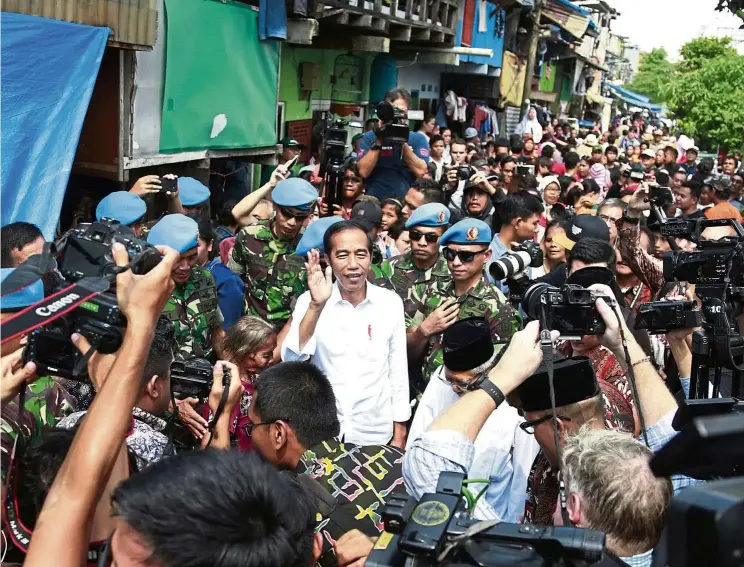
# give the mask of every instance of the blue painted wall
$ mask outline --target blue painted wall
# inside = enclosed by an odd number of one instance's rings
[[[504,43],[503,32],[501,37],[498,37],[495,32],[497,15],[499,11],[502,22],[505,20],[505,11],[497,5],[488,2],[486,6],[487,18],[487,32],[478,32],[480,17],[479,0],[476,0],[476,4],[473,34],[473,48],[489,48],[493,50],[493,56],[491,57],[468,55],[461,55],[461,61],[479,64],[486,64],[495,67],[502,67]],[[463,20],[458,21],[458,28],[455,45],[461,46],[462,30]]]

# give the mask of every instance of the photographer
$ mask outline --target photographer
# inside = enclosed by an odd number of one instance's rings
[[[455,207],[460,207],[462,203],[463,190],[467,179],[463,174],[459,172],[460,168],[464,171],[468,168],[468,177],[473,173],[468,167],[468,147],[466,142],[461,139],[457,138],[452,140],[451,147],[451,163],[445,171],[440,181],[443,189],[448,195],[448,199],[450,204]]]
[[[495,206],[499,205],[504,200],[504,193],[496,186],[498,182],[488,177],[485,172],[476,170],[465,183],[462,196],[462,208],[456,208],[453,204],[449,207],[452,214],[452,224],[466,218],[475,218],[492,226],[492,215]]]
[[[538,232],[540,215],[544,212],[543,206],[537,198],[523,191],[508,195],[501,204],[498,213],[498,218],[500,225],[500,230],[493,238],[490,245],[492,260],[486,264],[486,277],[489,283],[496,283],[490,274],[490,265],[496,260],[507,254],[512,248],[516,244],[534,239]]]
[[[537,440],[547,455],[556,456],[546,372],[532,377],[542,359],[538,322],[532,322],[517,334],[498,364],[489,373],[487,386],[464,395],[430,426],[425,435],[415,442],[404,457],[404,477],[412,494],[432,492],[442,471],[465,473],[472,467],[473,443],[491,413],[503,403],[506,396],[517,390],[527,421],[524,428],[534,431]],[[650,480],[651,476],[645,466],[631,476],[625,467],[644,464],[634,459],[630,460],[627,452],[613,451],[611,445],[602,450],[603,466],[595,471],[598,503],[614,497],[613,505],[601,509],[602,514],[610,514],[603,524],[608,536],[608,551],[617,554],[647,552],[659,537],[665,510],[664,481],[657,479],[652,483],[639,483],[628,480],[637,478],[641,471]],[[638,405],[645,418],[647,436],[652,451],[664,446],[676,433],[670,424],[678,406],[640,347],[632,338],[620,315],[599,298],[595,305],[607,328],[599,341],[613,352],[625,369],[630,365],[635,371],[639,398]],[[602,429],[602,404],[592,375],[579,377],[570,372],[556,374],[557,425],[561,438],[568,430],[576,434],[583,422],[590,422],[595,429]],[[569,505],[569,519],[592,518],[599,511],[586,509],[581,515],[580,501]],[[694,482],[690,478],[676,476],[672,480],[675,492]],[[593,290],[611,297],[612,291],[605,286],[595,286]],[[625,361],[622,336],[626,342],[630,359]],[[589,433],[579,432],[578,444]],[[574,487],[569,485],[569,501]],[[414,478],[418,481],[415,487],[410,484]],[[542,506],[551,513],[555,508]],[[572,408],[570,416],[563,412]],[[650,565],[647,560],[639,564]]]
[[[408,141],[400,146],[386,144],[383,135],[385,124],[381,121],[374,131],[365,133],[360,144],[358,166],[359,173],[366,181],[368,194],[377,198],[381,201],[389,197],[398,198],[402,197],[416,178],[422,177],[428,172],[429,145],[424,134],[410,131]],[[408,113],[410,94],[404,89],[395,88],[386,94],[384,101],[396,108],[398,112]],[[408,119],[400,119],[404,124]]]
[[[221,344],[224,333],[222,326],[224,320],[218,305],[217,292],[213,276],[206,270],[198,266],[198,223],[191,218],[178,214],[164,216],[151,230],[148,236],[148,243],[155,246],[167,246],[177,251],[181,257],[172,274],[176,286],[164,309],[164,314],[173,324],[175,331],[175,348],[177,358],[185,359],[194,358],[208,358],[221,352]]]

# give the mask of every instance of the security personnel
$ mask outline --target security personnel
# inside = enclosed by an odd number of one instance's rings
[[[428,317],[425,302],[426,297],[438,295],[437,290],[450,284],[452,280],[446,261],[440,252],[440,239],[447,229],[450,218],[450,211],[445,205],[438,203],[430,203],[417,208],[411,215],[405,225],[411,239],[411,249],[406,253],[383,262],[382,267],[372,266],[370,273],[375,284],[395,291],[403,300],[407,331],[407,349],[409,364],[409,373],[412,395],[417,396],[422,394],[425,386],[421,371],[430,337],[444,330],[443,322],[438,319],[438,314]]]
[[[244,228],[238,233],[228,266],[246,282],[246,313],[260,317],[271,324],[278,332],[290,317],[293,300],[306,290],[306,275],[304,269],[304,259],[294,254],[304,221],[308,218],[318,198],[318,193],[312,185],[303,179],[291,178],[279,182],[271,194],[275,210],[275,217]]]
[[[481,220],[469,218],[460,221],[447,230],[441,238],[442,253],[446,260],[452,277],[449,283],[436,289],[425,301],[424,314],[441,323],[438,327],[448,328],[454,321],[474,317],[485,318],[490,326],[494,343],[499,349],[521,326],[521,318],[502,293],[494,286],[489,285],[484,274],[484,267],[492,255],[489,247],[492,237],[490,226]],[[424,380],[427,382],[438,368],[442,366],[442,330],[429,338],[429,347],[424,368]]]
[[[324,253],[324,246],[323,241],[326,231],[333,225],[343,221],[345,218],[338,216],[331,216],[321,218],[312,223],[303,233],[295,251],[295,254],[306,260],[308,252],[314,249],[319,251],[322,257]]]
[[[205,358],[214,361],[214,354],[219,355],[224,334],[222,327],[223,317],[218,305],[216,286],[212,275],[204,268],[197,266],[198,224],[192,219],[181,214],[173,214],[164,216],[151,230],[147,238],[148,244],[170,246],[182,255],[172,274],[176,286],[162,312],[174,323],[176,345],[175,354],[178,359]]]
[[[143,225],[142,221],[147,211],[147,207],[145,201],[140,197],[130,192],[122,191],[118,191],[110,194],[103,198],[99,203],[96,209],[96,218],[98,222],[105,218],[118,221],[122,225],[130,227],[134,232],[136,237],[140,237],[143,229]]]
[[[191,177],[178,177],[178,196],[185,214],[197,213],[201,214],[208,203],[210,196],[210,191],[208,187],[196,179]]]

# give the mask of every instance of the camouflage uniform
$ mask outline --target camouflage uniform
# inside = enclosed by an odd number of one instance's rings
[[[183,284],[177,284],[163,311],[164,315],[174,324],[176,348],[175,353],[176,357],[181,359],[200,358],[209,358],[212,354],[212,330],[221,327],[224,319],[218,306],[216,286],[212,275],[206,270],[198,266],[193,268],[188,281]]]
[[[0,423],[0,434],[2,457],[2,468],[3,482],[9,468],[9,462],[14,443],[20,431],[27,440],[41,434],[44,427],[55,427],[59,421],[73,411],[73,398],[64,388],[47,375],[30,384],[26,388],[23,416],[19,423],[18,396],[13,400],[3,407]]]
[[[462,296],[456,297],[454,281],[440,289],[438,293],[426,298],[424,316],[428,316],[432,312],[447,298],[455,298],[460,305],[458,320],[474,317],[484,317],[490,324],[494,344],[503,343],[511,338],[513,334],[521,328],[521,318],[519,314],[506,299],[502,292],[495,287],[488,284],[485,278],[481,278],[472,289]],[[442,333],[430,338],[430,344],[424,367],[424,378],[427,383],[435,371],[443,365],[442,350]]]
[[[403,299],[406,327],[418,327],[424,320],[425,298],[436,294],[437,290],[450,284],[452,280],[447,263],[444,257],[440,254],[435,264],[427,269],[418,269],[414,263],[411,251],[384,261],[380,267],[373,265],[370,272],[370,280],[376,285],[395,291]]]
[[[290,317],[294,300],[307,290],[306,275],[304,268],[304,259],[294,254],[300,235],[291,241],[277,239],[272,230],[272,221],[262,221],[258,223],[244,228],[238,233],[228,266],[243,279],[246,285],[246,313],[257,316],[270,323],[278,332]]]

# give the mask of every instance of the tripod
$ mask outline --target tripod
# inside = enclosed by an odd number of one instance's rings
[[[737,397],[742,396],[741,387],[744,362],[744,337],[725,328],[712,327],[704,330],[694,332],[692,336],[692,363],[689,399],[703,399],[709,397],[711,383],[710,378],[710,369],[714,367],[714,373],[712,397],[718,397],[720,392],[723,369],[729,369],[732,373],[732,380],[731,395]],[[737,363],[735,359],[741,361]]]

